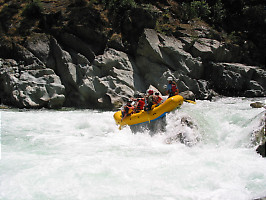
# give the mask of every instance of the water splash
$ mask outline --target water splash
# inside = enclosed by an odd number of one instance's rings
[[[263,109],[253,109],[249,107],[250,101],[237,98],[227,98],[213,102],[197,101],[197,105],[185,104],[180,109],[166,117],[166,131],[151,135],[147,132],[132,133],[129,127],[119,131],[112,118],[114,112],[103,112],[88,110],[66,111],[36,111],[22,112],[6,110],[1,112],[2,128],[1,132],[2,152],[2,159],[0,163],[0,199],[10,200],[69,199],[75,199],[79,200],[88,199],[106,200],[113,199],[141,199],[145,200],[178,199],[226,199],[230,200],[239,199],[254,199],[259,197],[266,196],[266,160],[256,153],[254,147],[250,146],[250,137],[252,131],[261,121],[256,117]],[[185,133],[184,144],[175,139],[169,144],[165,143],[166,139],[181,131]],[[186,123],[182,118],[189,119]]]
[[[188,146],[192,146],[198,143],[201,139],[201,134],[197,125],[190,116],[185,113],[183,113],[176,111],[177,112],[173,112],[168,115],[167,114],[167,119],[168,123],[167,124],[166,133],[167,137],[165,141],[168,145],[174,142],[179,142],[183,143]]]

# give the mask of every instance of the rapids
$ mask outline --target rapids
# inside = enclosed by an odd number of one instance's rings
[[[34,110],[20,110],[14,109],[0,110],[1,127],[0,200],[108,200],[126,200],[130,199],[139,200],[183,200],[206,199],[249,200],[266,196],[266,159],[255,152],[256,146],[252,141],[252,132],[260,127],[260,121],[264,116],[265,108],[253,109],[248,105],[255,100],[238,98],[223,98],[214,102],[204,101],[197,101],[197,105],[185,103],[176,111],[167,115],[165,132],[159,132],[152,136],[147,132],[133,134],[128,126],[120,131],[113,121],[113,112],[104,112],[93,110],[70,110],[66,111]],[[182,116],[188,118],[193,122],[193,126],[186,126],[181,121]],[[175,136],[181,133],[184,137],[182,141]]]

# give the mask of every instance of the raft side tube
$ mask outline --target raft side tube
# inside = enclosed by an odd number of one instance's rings
[[[121,122],[122,117],[122,113],[123,112],[119,111],[114,114],[114,118],[116,122],[117,125],[123,126],[128,125],[133,125],[148,122],[156,120],[162,117],[167,113],[181,106],[184,100],[182,96],[178,95],[177,95],[167,99],[167,100],[157,107],[149,111],[146,111],[142,110],[141,112],[132,114],[133,115],[128,116],[122,121]]]

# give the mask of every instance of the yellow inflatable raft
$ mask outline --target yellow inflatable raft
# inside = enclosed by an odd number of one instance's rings
[[[138,113],[136,113],[126,117],[123,121],[121,121],[122,117],[122,113],[123,112],[119,111],[114,114],[114,118],[117,125],[120,125],[120,127],[127,125],[134,125],[148,122],[156,120],[166,115],[166,113],[167,113],[181,106],[184,100],[182,96],[178,95],[171,97],[166,100],[160,105],[149,111],[142,111]]]

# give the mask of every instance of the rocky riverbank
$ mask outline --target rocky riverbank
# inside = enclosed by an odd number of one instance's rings
[[[16,59],[0,59],[1,99],[2,103],[22,108],[38,108],[42,107],[53,108],[58,108],[62,106],[87,107],[92,108],[110,109],[121,106],[123,101],[137,93],[144,93],[150,84],[156,87],[161,93],[165,92],[166,79],[169,75],[175,79],[181,92],[191,90],[198,99],[210,99],[215,95],[222,95],[256,97],[265,96],[266,81],[266,74],[265,70],[255,66],[249,66],[236,62],[235,51],[230,51],[224,44],[214,40],[203,38],[197,41],[193,41],[188,37],[182,37],[178,38],[166,36],[158,33],[152,29],[145,29],[139,40],[136,55],[132,56],[122,51],[110,47],[106,48],[102,54],[96,56],[92,59],[88,54],[91,50],[88,44],[72,34],[66,33],[68,48],[51,35],[43,34],[36,34],[26,41],[26,47],[14,44],[12,51],[17,54]],[[0,51],[8,51],[7,47],[2,45]]]
[[[66,1],[59,3],[44,1],[41,7],[30,8],[19,2],[8,1],[1,10],[0,18],[6,21],[1,24],[0,55],[0,95],[1,103],[21,108],[59,108],[63,106],[70,107],[104,109],[114,109],[120,107],[128,98],[140,93],[144,93],[151,84],[164,95],[167,76],[172,76],[177,83],[180,91],[192,91],[197,99],[209,99],[217,95],[255,97],[262,97],[266,95],[266,73],[263,67],[245,64],[247,59],[243,52],[243,46],[224,42],[218,32],[213,30],[209,25],[198,20],[190,21],[186,24],[180,24],[173,34],[164,34],[158,31],[157,24],[164,14],[164,7],[156,6],[147,7],[143,5],[129,9],[127,13],[123,13],[125,18],[119,22],[119,30],[115,29],[105,10],[99,3],[89,4],[84,1]]]

